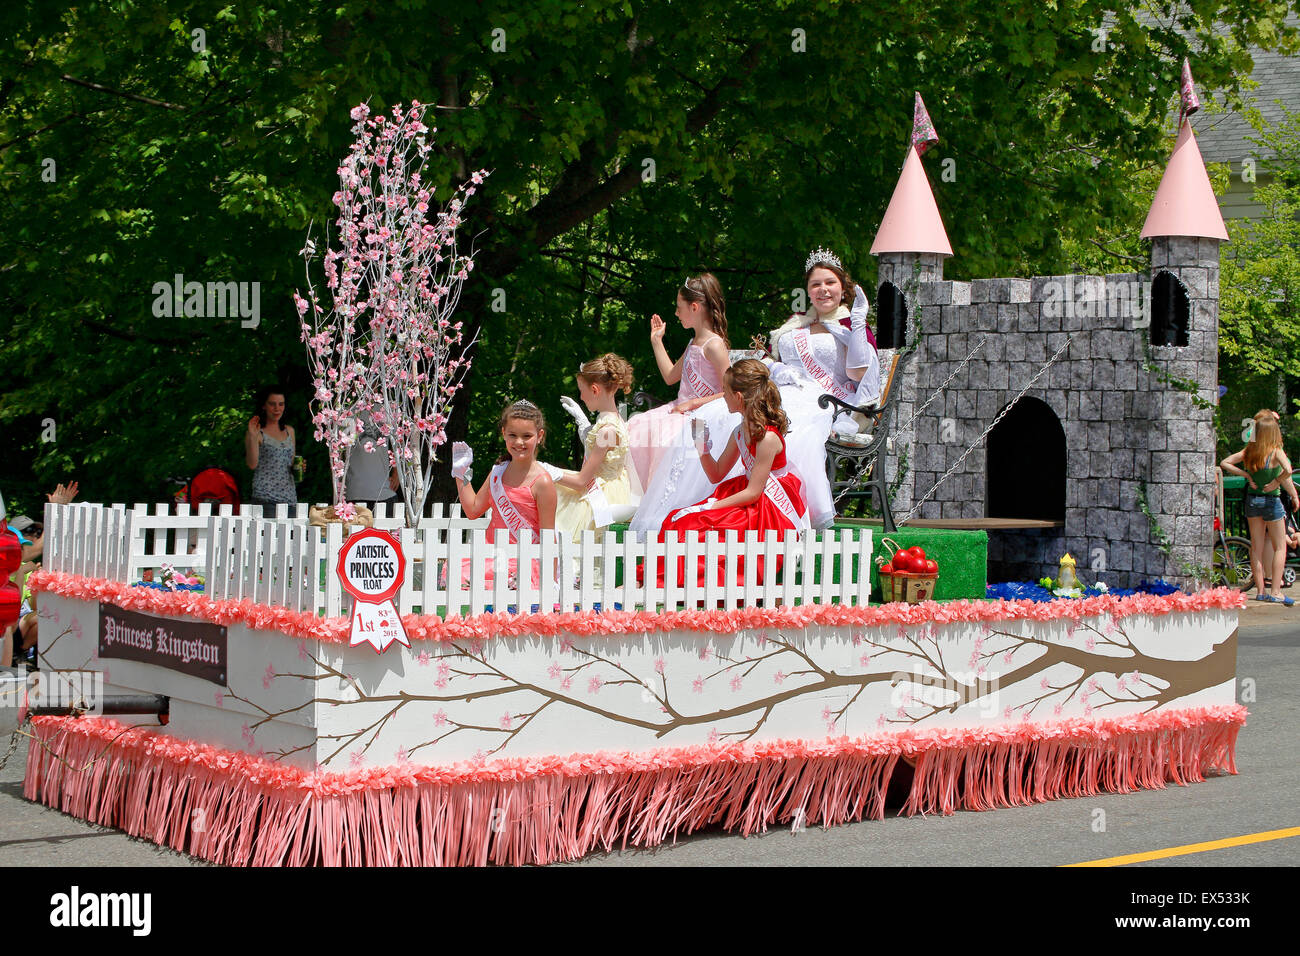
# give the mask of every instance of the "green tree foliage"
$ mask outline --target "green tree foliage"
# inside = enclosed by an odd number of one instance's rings
[[[953,278],[1061,272],[1064,236],[1089,235],[1128,211],[1123,189],[1130,165],[1162,162],[1161,124],[1174,101],[1182,56],[1192,56],[1200,84],[1230,91],[1251,66],[1245,48],[1293,41],[1281,26],[1289,4],[1275,0],[1189,0],[1172,15],[1092,0],[916,3],[738,0],[701,4],[547,0],[239,3],[113,1],[60,10],[51,4],[6,5],[0,12],[0,243],[0,303],[10,328],[0,348],[6,460],[0,480],[13,484],[30,468],[44,482],[76,472],[90,500],[155,498],[163,477],[211,463],[242,467],[238,437],[256,384],[282,379],[305,446],[306,370],[289,294],[302,284],[298,254],[309,222],[329,223],[336,165],[348,145],[348,108],[365,99],[375,110],[416,99],[436,104],[439,185],[486,166],[494,176],[468,209],[480,257],[464,302],[467,324],[482,330],[474,371],[451,436],[468,435],[486,458],[496,450],[495,420],[504,401],[526,394],[559,420],[558,404],[579,361],[609,349],[628,355],[645,384],[653,384],[646,316],[671,313],[674,288],[688,272],[712,268],[726,287],[734,344],[782,319],[810,245],[832,245],[861,277],[875,271],[867,250],[896,180],[910,130],[912,90],[922,92],[943,140],[925,159],[956,253],[947,270]],[[187,280],[260,282],[261,323],[252,330],[231,319],[154,317],[154,286],[180,272]],[[310,448],[307,498],[324,499],[324,456]],[[568,428],[553,429],[550,457],[568,458]],[[57,441],[40,441],[44,419],[57,423]]]

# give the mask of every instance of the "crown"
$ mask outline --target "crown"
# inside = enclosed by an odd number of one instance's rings
[[[537,407],[527,399],[521,399],[514,402],[512,407],[523,408],[534,410],[537,410]]]
[[[830,264],[843,271],[843,266],[841,260],[832,252],[826,249],[819,247],[810,254],[805,265],[805,272],[810,271],[816,264]]]

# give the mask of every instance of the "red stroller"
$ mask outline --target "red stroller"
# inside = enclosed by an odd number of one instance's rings
[[[234,475],[224,468],[210,467],[201,470],[192,477],[186,485],[183,495],[177,497],[178,502],[193,505],[208,503],[215,505],[226,504],[232,505],[234,514],[239,514],[241,501],[238,483]]]

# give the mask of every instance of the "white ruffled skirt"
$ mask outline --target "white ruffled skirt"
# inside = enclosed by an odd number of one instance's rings
[[[707,424],[714,454],[718,454],[734,430],[741,422],[741,414],[727,411],[725,399],[718,398],[693,411],[679,416],[683,426],[678,429],[673,443],[662,450],[636,512],[629,525],[633,532],[659,532],[666,518],[671,512],[707,499],[715,486],[704,472],[692,440],[691,419],[699,418]],[[743,473],[743,467],[739,461],[724,479]]]

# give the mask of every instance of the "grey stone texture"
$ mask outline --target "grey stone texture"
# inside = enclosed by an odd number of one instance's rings
[[[985,512],[989,464],[985,430],[1022,390],[1049,405],[1064,431],[1066,452],[1065,528],[989,532],[990,580],[1031,580],[1056,571],[1061,553],[1073,553],[1083,578],[1123,587],[1159,577],[1186,587],[1193,585],[1184,565],[1209,565],[1212,539],[1215,444],[1211,408],[1202,407],[1169,379],[1190,380],[1203,400],[1217,402],[1217,361],[1219,250],[1216,240],[1174,237],[1153,239],[1150,272],[1098,276],[1076,275],[980,279],[964,282],[942,280],[943,258],[926,254],[893,254],[880,256],[880,281],[894,281],[908,298],[910,341],[921,328],[918,354],[900,384],[903,403],[897,422],[904,422],[956,371],[944,395],[930,403],[907,434],[898,434],[886,473],[893,482],[900,453],[907,452],[908,470],[893,505],[899,518],[924,496],[918,518],[981,517]],[[1150,284],[1159,270],[1175,274],[1189,293],[1188,346],[1149,347]],[[1139,488],[1145,484],[1151,514],[1173,546],[1165,553],[1139,505]],[[939,441],[943,418],[955,419],[955,441]],[[978,440],[958,469],[935,489],[935,482]],[[969,350],[982,340],[983,346],[962,370],[957,370]],[[1068,340],[1069,348],[1043,373],[1046,363]]]

